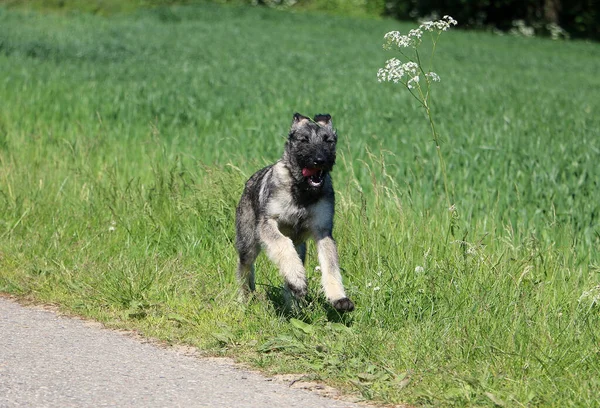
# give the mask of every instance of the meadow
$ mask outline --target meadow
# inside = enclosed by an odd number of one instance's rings
[[[441,137],[454,213],[448,209],[435,149],[424,112],[405,89],[377,82],[377,71],[393,54],[382,49],[383,35],[393,29],[408,31],[413,23],[204,4],[184,7],[164,7],[102,17],[79,13],[42,13],[0,8],[0,292],[58,305],[65,310],[168,342],[190,344],[215,355],[227,355],[270,373],[304,373],[304,378],[326,382],[368,400],[424,406],[600,406],[600,126],[600,44],[576,41],[565,42],[451,30],[441,36],[434,65],[442,80],[433,88],[433,114]],[[245,305],[236,302],[234,212],[245,181],[255,170],[280,158],[293,113],[330,113],[339,135],[338,158],[333,174],[336,191],[336,236],[347,292],[357,305],[353,314],[337,315],[321,295],[314,246],[308,245],[309,297],[303,312],[294,315],[284,312],[279,274],[262,254],[257,263],[257,298]]]

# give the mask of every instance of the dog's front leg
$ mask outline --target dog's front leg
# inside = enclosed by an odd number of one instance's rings
[[[340,270],[336,244],[331,234],[324,231],[320,231],[316,233],[315,238],[318,254],[319,263],[321,268],[323,289],[326,297],[336,310],[341,311],[351,311],[355,308],[353,302],[346,296],[343,285]]]
[[[302,262],[291,239],[281,233],[276,220],[267,218],[259,224],[259,230],[260,238],[266,253],[269,258],[279,269],[285,280],[286,285],[296,298],[300,298],[305,296],[307,292],[306,273]]]

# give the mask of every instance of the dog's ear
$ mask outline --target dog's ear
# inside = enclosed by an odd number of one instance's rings
[[[328,129],[332,129],[331,115],[327,114],[316,114],[314,118],[314,122],[315,122],[321,126],[326,128]]]
[[[293,117],[292,125],[291,126],[291,130],[293,131],[298,128],[306,124],[310,121],[310,118],[304,116],[298,113],[295,113]]]

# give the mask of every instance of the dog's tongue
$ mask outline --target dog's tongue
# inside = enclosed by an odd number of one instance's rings
[[[305,177],[310,177],[318,173],[320,170],[316,168],[303,168],[302,171],[302,175]]]

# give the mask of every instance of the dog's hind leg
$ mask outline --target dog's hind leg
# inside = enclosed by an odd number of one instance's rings
[[[246,299],[250,293],[255,290],[255,281],[254,262],[260,250],[260,246],[256,245],[251,248],[245,248],[244,251],[239,253],[239,258],[237,272],[237,278],[240,285],[240,295],[242,299]]]
[[[296,250],[296,251],[302,262],[302,264],[305,264],[307,248],[306,246],[306,242],[303,242],[295,246]]]
[[[236,218],[236,240],[235,244],[239,257],[237,272],[237,278],[240,285],[240,297],[242,301],[247,298],[249,294],[255,290],[255,284],[254,263],[260,251],[260,245],[256,233],[256,229],[255,216],[250,203],[243,197],[237,209]]]

